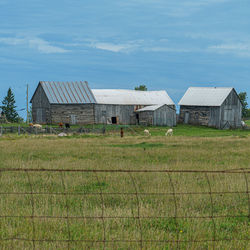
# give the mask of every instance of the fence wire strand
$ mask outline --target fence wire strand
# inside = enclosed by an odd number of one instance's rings
[[[220,237],[216,225],[216,219],[221,219],[244,218],[250,220],[250,201],[248,177],[250,173],[250,169],[239,169],[211,171],[187,170],[113,170],[59,169],[0,169],[0,186],[4,179],[3,174],[17,173],[26,175],[28,191],[16,189],[11,191],[6,189],[6,193],[2,188],[0,195],[8,201],[12,196],[15,197],[29,200],[29,207],[31,214],[25,214],[15,210],[14,214],[9,214],[0,210],[0,221],[6,219],[15,219],[21,221],[21,219],[27,219],[31,220],[31,229],[30,237],[16,234],[10,235],[7,232],[0,237],[0,249],[3,242],[10,241],[14,249],[16,242],[30,242],[32,249],[39,249],[38,244],[43,242],[48,243],[66,243],[69,250],[75,243],[84,244],[90,244],[84,248],[90,249],[94,248],[94,244],[99,244],[104,249],[108,249],[108,244],[112,244],[112,249],[116,248],[115,244],[121,243],[138,244],[140,249],[145,249],[147,244],[169,244],[176,249],[182,249],[181,244],[211,243],[212,248],[216,249],[217,243],[222,242],[230,242],[235,241],[246,242],[250,241],[250,237]],[[227,195],[246,195],[245,213],[237,214],[216,214],[215,207],[217,200],[213,198],[216,194],[221,199]],[[181,235],[181,220],[190,220],[194,219],[202,222],[211,221],[212,228],[211,233],[211,237],[203,238],[197,238],[193,235],[189,238],[183,238]],[[67,236],[63,239],[39,237],[36,227],[37,223],[42,219],[56,221],[56,223],[60,220],[65,221]],[[145,237],[145,222],[156,220],[172,219],[174,222],[175,234],[175,238],[165,235],[166,238],[159,239],[153,233],[151,239]],[[207,200],[209,207],[207,215],[187,214],[182,215],[179,205],[180,198],[188,197],[193,195],[200,197],[208,196]],[[56,197],[64,199],[66,213],[57,215],[39,214],[36,209],[37,205],[36,200],[39,196],[46,197]],[[109,220],[130,220],[137,225],[138,234],[138,238],[113,238],[109,223]],[[142,183],[138,183],[141,177],[150,173],[163,175],[166,174],[168,187],[166,185],[164,192],[149,192],[141,191],[141,187]],[[71,228],[73,221],[80,223],[89,223],[89,221],[99,224],[102,231],[102,237],[98,238],[78,238],[74,237]],[[147,214],[143,209],[143,198],[148,198],[152,196],[156,199],[164,198],[165,202],[168,197],[172,200],[173,204],[167,204],[166,210],[172,206],[173,214]],[[180,176],[185,175],[193,174],[204,179],[207,190],[196,192],[185,190],[185,192],[180,192],[176,181]],[[61,192],[50,192],[38,191],[34,177],[39,178],[39,173],[54,175],[59,175],[61,184]],[[220,174],[224,176],[231,175],[237,176],[237,179],[241,175],[243,190],[230,190],[220,191],[214,189],[212,176],[219,177]],[[119,178],[127,178],[130,183],[130,187],[124,187],[125,191],[121,192],[120,190],[109,192],[103,188],[100,174],[113,177],[114,174],[120,175],[125,174]],[[131,208],[132,215],[114,213],[114,210],[111,215],[107,212],[108,208],[105,204],[107,196],[112,202],[115,196],[120,196],[124,203],[129,204],[129,200],[132,199]],[[74,173],[80,178],[87,178],[81,181],[85,185],[88,178],[84,175],[92,174],[96,182],[96,188],[87,192],[74,192],[70,189],[70,185],[74,183]],[[92,201],[91,199],[87,201],[88,196],[100,197],[100,207],[101,214],[96,214],[90,215],[84,210],[84,206]],[[81,215],[76,215],[72,214],[72,197],[81,204]],[[48,178],[42,186],[47,187]],[[66,174],[70,175],[71,178],[66,179]],[[150,186],[150,182],[142,184]],[[136,173],[140,175],[135,179]],[[134,213],[133,203],[136,209]],[[73,183],[68,183],[69,179]]]

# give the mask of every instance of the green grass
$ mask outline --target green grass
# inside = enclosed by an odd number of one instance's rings
[[[57,172],[0,172],[0,245],[0,249],[33,249],[33,241],[11,240],[1,241],[1,239],[16,238],[58,240],[58,242],[35,241],[35,249],[68,249],[103,249],[103,243],[85,243],[80,240],[103,240],[103,229],[105,225],[106,239],[112,242],[105,245],[106,249],[135,249],[140,248],[141,231],[144,240],[172,241],[204,240],[204,242],[188,243],[179,243],[179,249],[212,249],[213,245],[214,225],[216,230],[216,239],[229,239],[229,241],[219,241],[215,244],[216,249],[249,249],[249,240],[232,240],[249,238],[248,197],[246,193],[246,180],[244,174],[208,174],[212,192],[228,192],[224,194],[212,194],[212,204],[206,175],[197,173],[173,173],[169,175],[165,173],[132,173],[70,172],[61,174]],[[159,170],[169,169],[176,170],[220,170],[249,168],[249,153],[250,137],[249,131],[234,130],[222,131],[203,127],[181,126],[174,128],[174,136],[170,137],[163,136],[167,128],[149,127],[152,137],[148,137],[143,134],[144,127],[133,127],[134,133],[126,129],[124,138],[120,138],[119,131],[111,129],[107,135],[75,135],[65,138],[59,138],[53,135],[21,136],[11,134],[0,137],[0,170],[4,168],[69,169],[87,169],[112,170],[116,169]],[[176,249],[178,245],[172,242],[162,243],[143,243],[143,249]],[[32,216],[33,212],[35,216],[49,216],[49,218],[38,219],[11,217],[5,218],[1,216]],[[209,217],[212,212],[214,216],[227,216],[230,218],[216,218],[212,221]],[[107,217],[104,221],[89,217],[99,217],[103,215]],[[176,195],[159,195],[159,193],[173,193],[173,187]],[[30,193],[32,188],[33,196],[25,194],[16,195],[12,193]],[[67,242],[68,237],[79,242]],[[144,218],[137,220],[139,201],[139,215]],[[139,242],[122,242],[118,240],[130,240]],[[206,193],[208,194],[177,194],[182,193]],[[125,194],[137,192],[145,195]],[[73,218],[66,220],[67,214]],[[202,218],[183,218],[187,216]],[[77,218],[84,215],[85,219]],[[181,217],[176,220],[175,215]],[[60,219],[51,217],[64,217]]]
[[[177,136],[205,137],[213,137],[236,136],[246,136],[250,135],[250,130],[243,129],[227,130],[221,130],[213,128],[209,128],[204,126],[195,126],[189,125],[179,124],[174,128],[174,135]],[[120,128],[123,128],[125,135],[140,136],[144,136],[143,129],[148,129],[152,136],[165,136],[166,131],[170,128],[166,127],[154,127],[156,126],[148,127],[138,126],[116,125],[105,125],[107,135],[111,135],[120,134]],[[96,129],[102,129],[104,125],[98,124],[100,125],[85,125],[82,127],[91,129],[93,128]],[[0,126],[18,126],[18,124],[4,124]],[[73,129],[77,129],[82,126],[77,125],[75,125],[70,127]],[[73,137],[82,137],[82,135],[73,135]],[[250,126],[250,120],[245,122]],[[55,128],[58,128],[58,125],[51,125]],[[27,126],[27,124],[21,124],[21,126]],[[86,133],[83,137],[87,137]],[[94,137],[91,134],[90,137]],[[68,138],[72,138],[72,136]]]
[[[250,125],[250,119],[248,120],[246,120],[245,122],[249,127]]]

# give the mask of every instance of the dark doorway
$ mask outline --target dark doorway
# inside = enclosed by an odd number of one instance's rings
[[[113,117],[111,118],[112,120],[112,124],[117,124],[117,117]]]
[[[139,125],[139,114],[136,114],[136,124]]]

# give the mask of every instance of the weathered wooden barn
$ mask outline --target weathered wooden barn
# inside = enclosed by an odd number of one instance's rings
[[[218,128],[219,129],[233,128],[237,128],[241,127],[242,109],[242,105],[238,95],[234,88],[212,87],[190,87],[186,92],[182,98],[179,103],[180,107],[179,122],[181,123],[197,125],[201,125]]]
[[[143,124],[143,119],[141,114],[145,114],[141,109],[147,106],[157,106],[157,110],[153,111],[154,115],[150,118],[152,122],[146,124],[151,125],[157,125],[176,126],[176,112],[174,103],[165,91],[142,91],[128,90],[106,89],[90,89],[87,82],[39,82],[39,83],[31,100],[32,106],[32,116],[34,122],[44,124],[56,124],[60,123],[79,124],[124,124],[128,125],[139,124]],[[159,110],[158,105],[162,106]],[[149,111],[149,116],[152,116]]]
[[[166,91],[142,91],[132,90],[110,89],[94,89],[92,90],[97,102],[95,105],[95,115],[96,123],[110,123],[129,124],[134,125],[138,124],[149,125],[174,126],[176,125],[176,112],[175,105],[172,100],[169,96]],[[154,112],[154,116],[152,116],[151,112],[146,112],[140,110],[146,107],[152,107],[152,106],[157,108]],[[158,111],[159,106],[167,105],[169,108],[164,107]],[[144,118],[148,115],[148,118]]]
[[[48,124],[68,123],[71,124],[93,124],[95,120],[94,117],[94,105],[96,101],[90,88],[89,87],[87,82],[46,82],[40,81],[35,91],[31,100],[32,106],[32,118],[35,123]]]

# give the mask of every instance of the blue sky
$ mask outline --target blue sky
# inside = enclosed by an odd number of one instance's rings
[[[238,92],[246,91],[250,97],[250,21],[249,17],[250,1],[246,0],[117,0],[88,0],[82,1],[50,0],[0,0],[0,101],[6,94],[8,87],[12,87],[15,93],[18,109],[25,108],[25,87],[28,82],[31,95],[40,80],[61,81],[72,81],[87,80],[92,88],[120,88],[131,89],[140,84],[146,84],[149,90],[167,90],[176,104],[189,86],[234,86]]]

